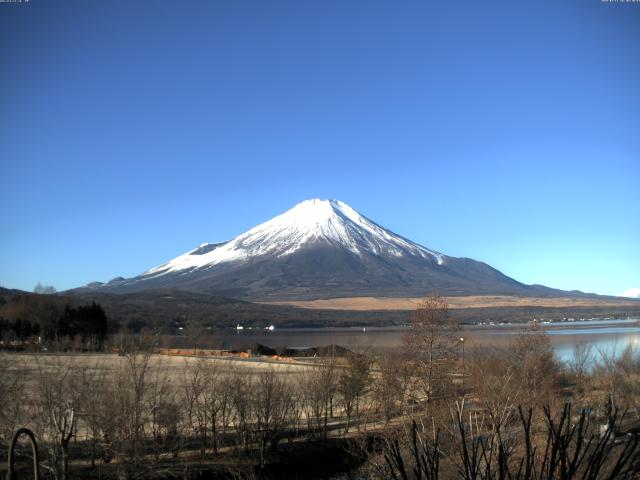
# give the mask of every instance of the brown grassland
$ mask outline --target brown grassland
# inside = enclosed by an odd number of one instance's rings
[[[488,308],[511,307],[575,307],[620,306],[638,306],[640,302],[629,299],[619,298],[540,297],[493,296],[457,296],[453,297],[443,297],[448,304],[450,308]],[[345,298],[337,298],[301,301],[262,302],[268,304],[275,304],[295,306],[303,308],[329,310],[352,310],[356,311],[377,310],[413,310],[423,301],[423,297],[407,297],[403,298],[381,297],[349,297]]]

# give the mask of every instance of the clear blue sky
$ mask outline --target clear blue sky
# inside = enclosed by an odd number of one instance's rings
[[[31,290],[38,281],[64,289],[118,276],[132,276],[203,243],[228,239],[310,197],[339,198],[379,223],[408,238],[449,255],[477,258],[524,282],[614,295],[640,284],[640,3],[604,3],[599,0],[535,1],[253,1],[139,1],[33,0],[21,3],[0,3],[0,286]]]

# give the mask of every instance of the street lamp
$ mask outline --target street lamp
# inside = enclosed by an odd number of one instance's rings
[[[461,337],[459,338],[462,348],[462,359],[463,367],[462,386],[464,390],[465,369],[465,351],[464,347],[465,337]]]

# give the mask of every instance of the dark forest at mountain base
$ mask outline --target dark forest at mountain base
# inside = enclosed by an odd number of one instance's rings
[[[234,327],[238,324],[260,327],[271,325],[282,328],[370,326],[386,326],[407,325],[412,311],[406,310],[364,311],[308,309],[284,305],[252,303],[231,298],[176,290],[150,291],[132,294],[83,293],[79,294],[40,295],[12,290],[0,289],[0,317],[13,320],[33,310],[64,310],[65,305],[76,306],[97,303],[102,307],[112,326],[123,326],[135,331],[147,326],[171,327],[193,321],[214,327]],[[523,323],[538,318],[559,320],[563,318],[601,318],[608,317],[623,318],[640,316],[640,300],[637,305],[549,307],[522,306],[518,307],[452,308],[449,312],[461,323],[470,324],[487,321]]]

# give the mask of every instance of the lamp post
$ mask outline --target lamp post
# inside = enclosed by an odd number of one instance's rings
[[[464,336],[459,338],[462,348],[462,361],[463,365],[462,380],[462,387],[464,391],[465,368],[465,353],[464,344],[465,340]]]

